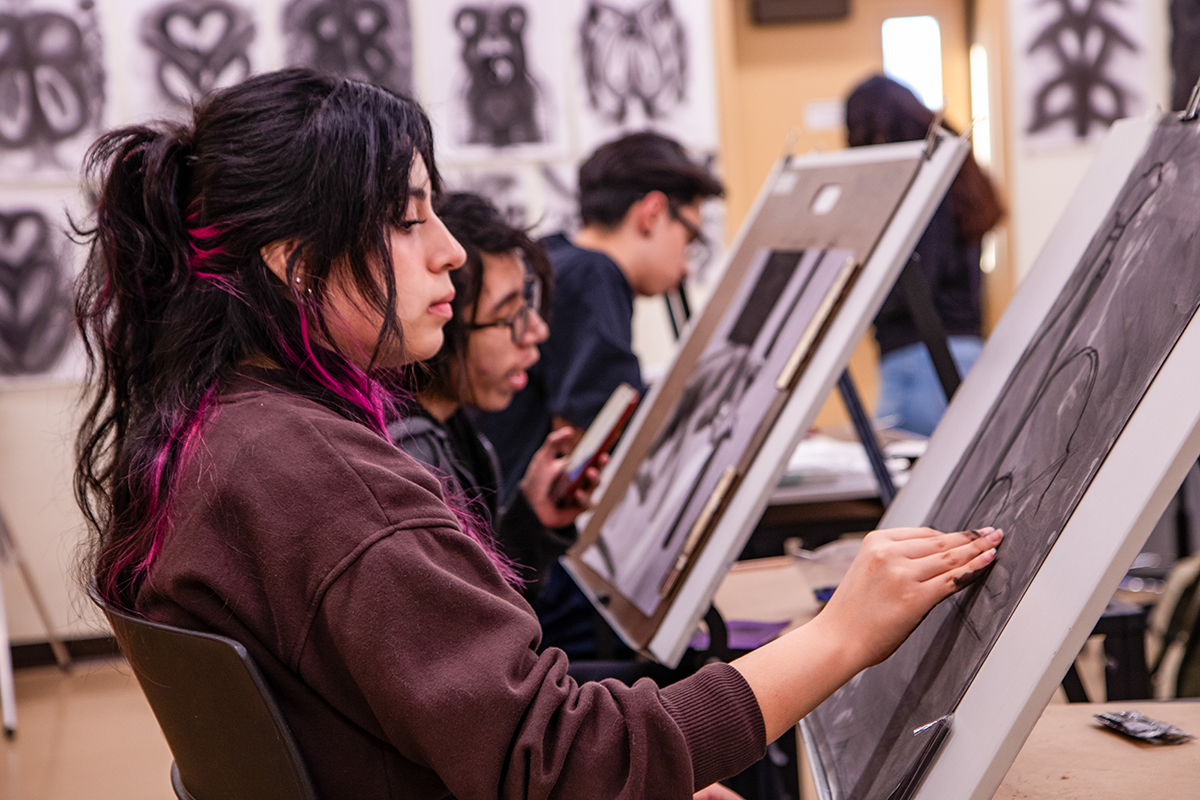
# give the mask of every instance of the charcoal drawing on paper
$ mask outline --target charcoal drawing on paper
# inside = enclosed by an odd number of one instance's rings
[[[63,240],[41,209],[22,207],[0,209],[0,376],[38,375],[49,372],[58,362],[68,346],[73,330],[73,319],[70,286],[63,264]]]
[[[461,60],[467,76],[462,97],[468,123],[463,143],[497,147],[546,141],[546,132],[540,118],[541,91],[530,70],[525,37],[529,12],[524,4],[508,3],[500,5],[470,5],[461,7],[454,16],[454,26],[461,40]]]
[[[1063,289],[1039,327],[932,508],[925,523],[944,531],[995,525],[1008,533],[995,568],[978,584],[937,607],[890,660],[859,675],[805,720],[834,798],[844,800],[886,799],[902,783],[916,784],[913,769],[924,743],[912,732],[955,709],[1160,368],[1200,304],[1200,128],[1164,118]]]
[[[1065,0],[1046,0],[1044,4],[1054,8],[1058,13],[1028,46],[1028,53],[1048,52],[1057,70],[1044,79],[1032,98],[1033,106],[1027,133],[1034,134],[1061,123],[1068,124],[1076,138],[1084,139],[1095,129],[1104,130],[1116,120],[1126,117],[1134,89],[1123,82],[1114,69],[1113,56],[1122,49],[1135,54],[1142,48],[1108,14],[1109,6],[1122,6],[1121,0],[1088,0],[1081,4]]]
[[[74,172],[81,151],[99,130],[105,100],[101,45],[95,9],[90,4],[75,10],[62,3],[19,3],[12,0],[0,0],[0,173],[10,178],[17,173]]]
[[[838,293],[853,262],[847,251],[764,251],[747,276],[735,300],[723,318],[620,503],[610,513],[595,544],[583,554],[584,562],[615,585],[642,613],[651,617],[666,598],[696,545],[697,524],[728,470],[736,468],[754,445],[756,435],[773,421],[772,408],[781,392],[777,379],[814,324],[819,325],[829,310],[827,298]]]
[[[256,35],[255,27],[248,11],[242,6],[223,0],[180,0],[152,7],[142,19],[142,43],[152,53],[155,75],[154,87],[160,97],[170,105],[180,109],[187,109],[211,91],[233,85],[246,78],[252,70],[249,49]]]
[[[635,110],[646,120],[652,122],[661,118],[685,101],[688,81],[688,38],[686,28],[669,0],[648,0],[631,8],[621,8],[609,3],[590,0],[580,28],[581,53],[588,104],[592,110],[610,122],[623,124]]]
[[[328,74],[349,77],[385,87],[407,95],[413,93],[413,59],[410,14],[407,0],[293,0],[284,11],[283,26],[287,44],[287,60],[290,65],[307,66]]]

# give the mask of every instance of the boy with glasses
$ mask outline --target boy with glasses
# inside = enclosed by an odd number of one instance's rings
[[[569,431],[573,444],[592,421],[612,392],[623,382],[645,393],[640,365],[631,345],[634,296],[658,296],[680,285],[687,274],[690,251],[708,246],[701,232],[700,202],[723,194],[723,186],[707,169],[691,160],[679,143],[654,132],[632,134],[601,146],[579,168],[580,230],[571,237],[560,233],[543,240],[554,272],[553,313],[548,340],[541,346],[541,361],[529,370],[528,386],[519,392],[505,411],[482,416],[480,424],[498,449],[503,476],[502,497],[513,497],[540,444],[551,431]],[[590,607],[562,570],[556,567],[539,611],[546,639],[576,658],[595,658]],[[562,636],[546,621],[552,617],[565,620]],[[565,623],[571,617],[588,620],[586,624]]]
[[[467,255],[464,265],[450,274],[455,288],[452,319],[444,326],[444,343],[435,357],[413,369],[417,395],[407,416],[388,427],[395,444],[434,469],[461,496],[473,511],[487,521],[503,551],[521,569],[529,598],[535,597],[540,577],[571,542],[554,530],[569,525],[589,502],[589,493],[581,490],[563,506],[550,497],[550,486],[562,471],[569,433],[562,431],[544,438],[523,474],[519,490],[509,503],[499,503],[499,472],[495,453],[487,439],[477,431],[470,415],[477,411],[502,411],[527,382],[527,370],[539,359],[538,347],[548,336],[542,287],[551,280],[550,266],[541,247],[520,230],[508,225],[490,202],[474,194],[447,194],[436,211],[450,232],[463,246]]]

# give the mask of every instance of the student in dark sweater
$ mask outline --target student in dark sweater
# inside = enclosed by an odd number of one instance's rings
[[[929,286],[936,311],[949,338],[949,350],[959,372],[965,376],[983,349],[981,299],[982,289],[981,248],[982,236],[1002,219],[1003,211],[996,190],[970,153],[914,250],[915,256]],[[921,340],[901,289],[893,288],[873,322],[880,353],[880,390],[876,415],[888,425],[929,436],[948,404],[926,345]],[[908,88],[884,76],[875,76],[859,84],[846,99],[846,119],[849,145],[856,146],[924,139],[935,116]]]
[[[485,415],[480,424],[496,446],[502,463],[506,497],[514,493],[516,484],[546,433],[567,426],[577,437],[588,427],[612,392],[623,382],[644,391],[640,364],[631,344],[634,297],[660,295],[680,285],[688,271],[688,247],[702,241],[700,203],[723,193],[723,186],[706,168],[692,161],[680,144],[657,133],[641,131],[602,145],[579,168],[581,230],[569,237],[561,232],[544,240],[554,272],[553,312],[549,339],[542,347],[542,360],[530,370],[529,383],[503,412]]]
[[[483,415],[479,424],[497,448],[502,468],[502,499],[516,495],[517,483],[543,438],[552,431],[569,430],[573,441],[588,427],[613,391],[624,382],[645,393],[640,363],[631,343],[635,296],[657,296],[679,285],[688,272],[688,247],[702,241],[700,207],[702,200],[723,194],[723,186],[705,167],[692,161],[679,143],[655,132],[641,132],[622,137],[599,147],[579,168],[581,230],[569,238],[564,232],[543,239],[554,271],[553,311],[549,339],[541,346],[541,360],[530,369],[528,386],[517,393],[507,410]],[[633,658],[633,652],[616,644],[607,654],[597,642],[618,642],[561,565],[553,567],[537,607],[547,639],[576,658]]]
[[[467,496],[473,509],[490,524],[504,553],[523,571],[525,596],[535,605],[543,576],[573,541],[574,529],[568,527],[590,502],[590,493],[581,491],[562,508],[551,495],[551,486],[563,469],[568,431],[551,432],[529,463],[516,494],[505,507],[499,504],[499,465],[492,444],[476,428],[473,418],[478,412],[503,411],[527,381],[527,370],[538,361],[538,345],[546,340],[551,269],[543,249],[518,228],[512,227],[486,198],[470,193],[451,193],[438,201],[437,214],[467,254],[464,266],[450,273],[454,285],[453,316],[444,326],[444,343],[435,357],[410,370],[418,393],[404,416],[387,426],[394,443],[450,480],[454,488]],[[597,481],[598,473],[593,469],[588,477]]]
[[[816,620],[730,665],[712,665],[670,687],[574,682],[560,650],[538,652],[539,626],[487,531],[449,505],[437,479],[387,439],[384,377],[438,352],[454,296],[449,274],[465,257],[432,208],[440,188],[428,120],[414,103],[374,86],[297,69],[259,75],[203,99],[190,124],[121,128],[104,134],[89,153],[88,170],[98,190],[97,217],[76,303],[92,363],[89,407],[79,433],[76,490],[94,538],[90,571],[107,601],[159,621],[231,636],[246,645],[280,703],[322,798],[673,798],[729,796],[708,785],[749,766],[774,739],[859,670],[886,657],[961,577],[991,563],[999,536],[912,530],[873,532],[836,593]]]

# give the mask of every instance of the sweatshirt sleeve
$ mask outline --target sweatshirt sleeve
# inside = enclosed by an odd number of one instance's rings
[[[391,742],[406,758],[433,770],[457,800],[540,797],[579,800],[622,798],[687,799],[698,788],[739,772],[760,758],[765,749],[765,728],[754,695],[740,674],[729,665],[713,665],[662,691],[649,679],[628,687],[614,680],[578,685],[567,675],[567,656],[553,647],[538,655],[539,625],[528,607],[503,580],[479,545],[456,529],[395,530],[368,543],[329,580],[295,668],[358,723]]]

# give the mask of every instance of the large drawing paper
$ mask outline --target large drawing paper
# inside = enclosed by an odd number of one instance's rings
[[[488,160],[497,156],[546,160],[565,156],[568,151],[568,133],[565,122],[566,40],[559,3],[533,0],[456,0],[452,2],[422,4],[419,9],[418,91],[434,125],[440,158],[448,162]]]
[[[0,387],[35,381],[72,382],[83,378],[84,360],[74,323],[72,285],[83,259],[83,249],[69,238],[68,214],[77,221],[87,218],[81,197],[73,190],[42,188],[0,192]]]
[[[885,524],[921,522],[946,531],[990,525],[1004,528],[1008,534],[995,567],[983,582],[937,607],[891,659],[857,677],[804,721],[834,799],[885,798],[911,774],[925,740],[913,732],[955,710],[1100,471],[1131,467],[1106,460],[1200,306],[1200,127],[1168,117],[1152,131],[1089,240],[998,392],[965,449],[920,518],[899,519],[891,513]],[[1154,472],[1179,454],[1171,441],[1146,443],[1146,460],[1137,467]],[[1023,291],[1006,314],[1029,316],[1023,305],[1043,302],[1037,295]],[[1066,216],[1088,214],[1095,197],[1080,193]],[[1121,528],[1096,531],[1097,537],[1124,541],[1130,531]],[[1180,416],[1195,415],[1196,398],[1180,398]],[[1070,265],[1042,260],[1033,268],[1060,272]],[[1114,500],[1141,509],[1146,501],[1137,495]],[[917,473],[908,486],[930,495]],[[948,437],[935,437],[930,449],[947,446]],[[980,360],[983,370],[994,369],[998,359]],[[961,399],[979,401],[977,391]],[[919,513],[910,502],[905,514]],[[1100,159],[1095,169],[1111,168]],[[1094,583],[1075,591],[1093,591]]]
[[[848,281],[855,260],[849,251],[761,251],[747,275],[732,306],[722,320],[622,500],[610,514],[596,543],[582,555],[586,563],[606,578],[644,614],[651,616],[674,587],[673,579],[686,564],[676,564],[696,547],[703,515],[727,470],[736,466],[750,447],[781,391],[777,383],[799,345],[809,346],[831,309],[829,298],[836,298]]]
[[[712,0],[568,0],[563,6],[572,49],[570,62],[572,119],[577,123],[580,149],[586,152],[625,133],[649,129],[671,136],[693,151],[713,153],[719,145]]]
[[[164,117],[180,120],[189,118],[192,105],[211,92],[234,85],[254,73],[270,67],[264,46],[264,29],[268,26],[278,27],[278,21],[266,13],[267,6],[239,0],[123,0],[118,9],[111,11],[114,23],[125,38],[122,46],[113,56],[123,62],[125,80],[123,110],[125,119],[131,122]]]

